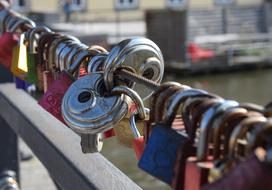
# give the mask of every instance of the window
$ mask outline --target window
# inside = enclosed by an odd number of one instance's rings
[[[227,5],[232,5],[236,3],[236,0],[214,0],[214,5],[224,6]]]
[[[183,8],[187,7],[188,3],[188,0],[166,0],[166,6],[170,8]]]
[[[17,11],[19,12],[23,12],[27,11],[27,5],[26,0],[13,0],[12,3],[12,8]]]
[[[71,9],[74,11],[79,11],[86,10],[87,9],[87,5],[86,0],[72,0],[71,3]]]
[[[137,9],[139,6],[139,0],[116,0],[115,3],[115,8],[118,10],[122,10]]]

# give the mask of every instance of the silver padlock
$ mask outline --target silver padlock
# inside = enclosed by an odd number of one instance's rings
[[[141,37],[138,37],[129,39],[123,41],[118,44],[111,50],[104,63],[104,80],[107,91],[111,91],[114,86],[114,82],[113,78],[115,70],[122,67],[127,68],[135,72],[135,74],[139,75],[158,83],[162,81],[164,70],[164,62],[162,54],[160,49],[155,43],[148,39]],[[152,91],[144,86],[139,84],[135,84],[134,89],[140,95],[142,99],[148,98],[152,93]]]
[[[102,133],[112,128],[113,125],[118,122],[124,117],[127,112],[128,108],[124,95],[110,95],[106,94],[106,91],[104,86],[103,73],[94,73],[85,76],[74,82],[70,87],[66,93],[62,101],[61,111],[64,119],[69,127],[79,134],[93,134]]]

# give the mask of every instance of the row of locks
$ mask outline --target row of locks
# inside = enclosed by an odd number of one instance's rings
[[[70,128],[81,137],[81,145],[83,153],[93,153],[101,150],[104,138],[116,136],[122,145],[132,148],[139,160],[138,167],[169,185],[174,189],[179,190],[184,189],[188,190],[239,189],[243,190],[272,189],[272,150],[271,146],[272,122],[270,118],[272,114],[272,104],[262,106],[246,103],[241,103],[231,100],[226,100],[216,95],[173,82],[168,82],[158,85],[162,79],[164,70],[163,56],[156,44],[145,38],[135,38],[124,40],[112,48],[109,52],[103,48],[98,46],[89,47],[81,43],[77,38],[53,32],[46,27],[37,27],[31,20],[4,8],[0,13],[0,23],[2,35],[0,39],[0,62],[17,77],[17,87],[25,88],[29,82],[45,93],[37,103]],[[149,99],[150,109],[146,108],[143,101]]]

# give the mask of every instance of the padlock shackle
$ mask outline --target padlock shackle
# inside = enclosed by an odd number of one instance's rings
[[[76,58],[73,62],[69,67],[67,70],[68,73],[72,75],[78,70],[80,66],[85,60],[90,58],[92,55],[92,53],[86,50],[82,50],[84,51],[80,51]]]
[[[237,147],[238,142],[237,140],[245,136],[248,131],[253,128],[257,125],[261,126],[265,124],[269,120],[263,116],[255,116],[257,117],[246,118],[235,127],[231,134],[228,145],[228,159],[230,164],[231,160],[229,159],[233,159],[235,156],[235,147]]]
[[[187,98],[184,103],[182,107],[182,113],[181,113],[184,124],[186,130],[189,135],[190,138],[193,139],[190,132],[193,125],[192,120],[192,112],[193,108],[202,103],[205,101],[209,100],[216,97],[217,99],[217,96],[212,96],[209,94],[200,94],[199,96],[195,96]]]
[[[185,85],[180,85],[182,86],[172,86],[167,89],[166,90],[161,92],[157,99],[156,103],[155,118],[155,122],[160,123],[158,122],[163,122],[165,113],[163,112],[168,109],[166,108],[172,95],[178,92],[180,92],[186,90],[191,89],[190,87]]]
[[[49,48],[49,55],[48,62],[48,66],[50,70],[54,70],[52,69],[56,66],[55,63],[56,65],[54,58],[55,58],[56,50],[59,44],[63,43],[61,42],[70,41],[76,41],[81,42],[78,39],[72,36],[65,35],[61,35],[61,36],[55,39],[54,39]]]
[[[76,55],[77,55],[81,52],[86,50],[87,48],[87,46],[85,44],[79,43],[78,46],[77,46],[69,53],[67,59],[66,57],[66,62],[64,63],[66,68],[69,68],[73,63]]]
[[[138,138],[142,136],[141,135],[137,127],[135,119],[135,113],[132,113],[132,114],[129,120],[130,125],[134,138]],[[144,108],[144,111],[147,113],[145,114],[149,114],[150,110],[148,108]]]
[[[49,27],[43,26],[36,26],[38,27],[33,27],[35,28],[31,29],[28,37],[29,43],[29,52],[33,54],[37,53],[37,51],[36,51],[34,42],[39,40],[35,38],[36,33],[37,34],[52,33],[51,29],[47,28]]]
[[[67,42],[63,42],[58,45],[55,51],[54,61],[55,65],[55,68],[61,71],[65,69],[64,64],[64,58],[63,59],[62,63],[60,63],[61,56],[65,57],[65,55],[69,54],[72,49],[72,45],[78,44],[78,42],[74,41],[65,41]]]
[[[271,135],[272,129],[272,120],[268,121],[262,125],[261,125],[260,129],[256,129],[255,128],[256,132],[252,131],[253,135],[251,135],[248,141],[248,144],[246,148],[246,154],[248,155],[253,153],[256,148],[261,147],[265,144],[268,144],[267,139],[271,139],[266,135]],[[270,163],[272,163],[271,161],[272,161],[270,157],[270,160],[265,160],[268,161]]]
[[[228,109],[239,106],[239,103],[235,101],[229,100],[225,100],[221,103],[211,107],[205,112],[199,125],[200,133],[199,140],[197,148],[197,157],[198,161],[204,161],[207,159],[208,153],[208,148],[211,136],[211,131],[214,119],[221,113],[227,110]]]
[[[67,61],[67,59],[70,53],[74,53],[75,51],[74,52],[75,48],[77,50],[79,47],[81,43],[79,43],[75,41],[73,41],[65,43],[64,49],[59,46],[58,47],[57,53],[55,57],[55,59],[56,67],[61,71],[66,70],[71,64],[70,65]]]
[[[17,18],[15,17],[16,22],[15,23],[9,30],[11,33],[15,33],[16,31],[19,27],[28,26],[30,28],[32,28],[36,26],[35,22],[34,22],[28,18],[20,16],[21,17]]]
[[[161,84],[158,89],[157,89],[154,91],[150,100],[150,110],[151,108],[150,113],[151,111],[150,117],[148,123],[150,124],[154,122],[156,117],[155,115],[156,105],[157,99],[161,92],[173,86],[183,87],[182,86],[180,83],[174,82],[166,82],[162,84]]]
[[[221,137],[223,136],[223,132],[227,130],[229,126],[228,125],[230,121],[236,120],[240,118],[243,119],[247,117],[248,113],[248,112],[245,108],[235,107],[227,110],[223,113],[218,116],[213,123],[212,130],[213,132],[212,137],[213,141],[212,141],[214,146],[213,149],[213,156],[215,160],[221,159],[220,158],[220,154],[221,154],[220,150],[221,146]],[[223,137],[226,138],[226,136]]]
[[[182,90],[178,92],[177,92],[170,97],[169,101],[169,105],[163,121],[164,124],[171,123],[173,123],[174,119],[176,115],[177,111],[181,104],[183,104],[186,99],[193,96],[197,96],[201,94],[208,94],[207,92],[203,90],[193,89],[184,89],[186,90]]]
[[[117,95],[124,94],[130,97],[135,104],[136,104],[138,113],[141,120],[144,120],[146,118],[146,114],[144,104],[141,98],[138,94],[137,92],[130,88],[126,86],[116,86],[111,90],[111,94]]]
[[[105,54],[100,54],[96,56],[91,59],[90,60],[87,64],[87,72],[89,73],[98,72],[103,70],[103,64],[107,56],[107,54],[103,53]]]

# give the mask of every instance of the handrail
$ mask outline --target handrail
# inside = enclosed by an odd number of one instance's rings
[[[62,189],[73,190],[78,189],[82,190],[99,189],[107,190],[108,189],[115,190],[142,189],[99,153],[84,155],[82,154],[80,146],[80,137],[38,105],[34,99],[22,90],[16,89],[13,84],[0,84],[0,116],[26,143],[47,169],[51,176]]]

